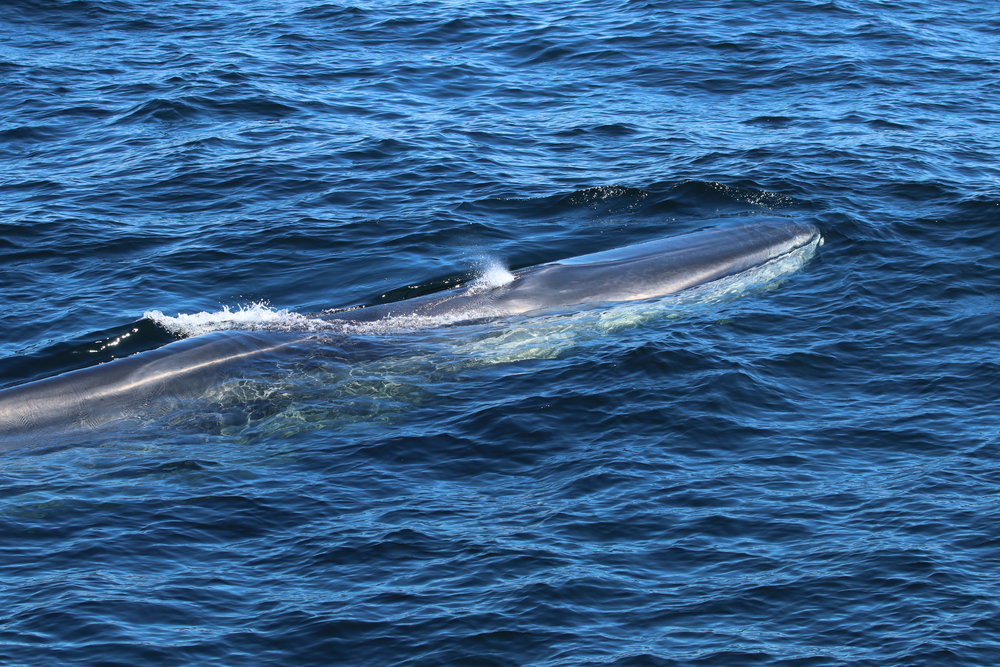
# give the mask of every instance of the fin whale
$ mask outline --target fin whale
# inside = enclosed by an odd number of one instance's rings
[[[819,232],[813,225],[782,219],[757,219],[750,223],[721,227],[642,243],[553,262],[515,272],[507,284],[491,287],[474,283],[437,293],[398,302],[322,313],[319,317],[332,323],[344,322],[344,333],[350,333],[352,324],[399,318],[405,323],[414,319],[432,325],[585,307],[666,296],[748,270],[822,241]],[[294,350],[311,335],[267,332],[221,331],[185,339],[145,352],[0,391],[0,448],[19,446],[129,418],[142,418],[158,402],[169,402],[173,396],[197,396],[218,381],[238,377],[254,361]]]

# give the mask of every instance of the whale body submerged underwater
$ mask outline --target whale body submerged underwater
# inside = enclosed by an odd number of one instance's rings
[[[668,296],[766,265],[792,253],[814,250],[823,240],[813,225],[784,219],[758,219],[750,223],[708,229],[548,263],[515,272],[506,284],[490,286],[476,281],[446,291],[393,303],[321,313],[318,318],[329,324],[337,335],[349,335],[369,323],[403,327],[426,327],[498,318],[592,308]],[[129,418],[140,418],[159,401],[204,391],[216,382],[239,375],[244,364],[283,352],[294,352],[312,335],[249,331],[219,331],[170,343],[160,348],[0,391],[0,447],[15,447]]]

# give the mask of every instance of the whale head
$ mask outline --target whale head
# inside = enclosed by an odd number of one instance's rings
[[[495,297],[496,305],[509,312],[520,313],[549,308],[599,302],[631,301],[666,296],[759,266],[788,254],[822,242],[819,230],[812,224],[782,219],[765,219],[743,224],[717,228],[656,240],[552,262],[522,272]]]

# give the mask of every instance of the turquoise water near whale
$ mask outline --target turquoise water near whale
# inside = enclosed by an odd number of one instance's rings
[[[230,328],[311,334],[308,316],[326,309],[397,300],[513,269],[765,215],[803,220],[820,227],[826,242],[803,266],[684,299],[468,326],[370,331],[322,340],[155,419],[0,456],[0,663],[15,665],[78,664],[986,665],[1000,662],[998,327],[1000,184],[1000,17],[989,3],[833,1],[611,2],[143,2],[136,0],[10,0],[0,11],[0,386],[6,387],[157,347],[183,336]]]

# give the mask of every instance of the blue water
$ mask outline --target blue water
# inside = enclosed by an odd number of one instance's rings
[[[71,664],[986,665],[1000,663],[1000,441],[997,286],[1000,282],[1000,16],[991,2],[878,2],[865,0],[468,2],[7,0],[0,12],[0,386],[12,386],[219,329],[306,330],[309,313],[426,293],[472,279],[493,265],[517,268],[768,214],[819,226],[826,243],[799,271],[710,298],[433,330],[372,331],[316,345],[191,406],[59,445],[6,451],[0,459],[0,663],[16,665]]]

